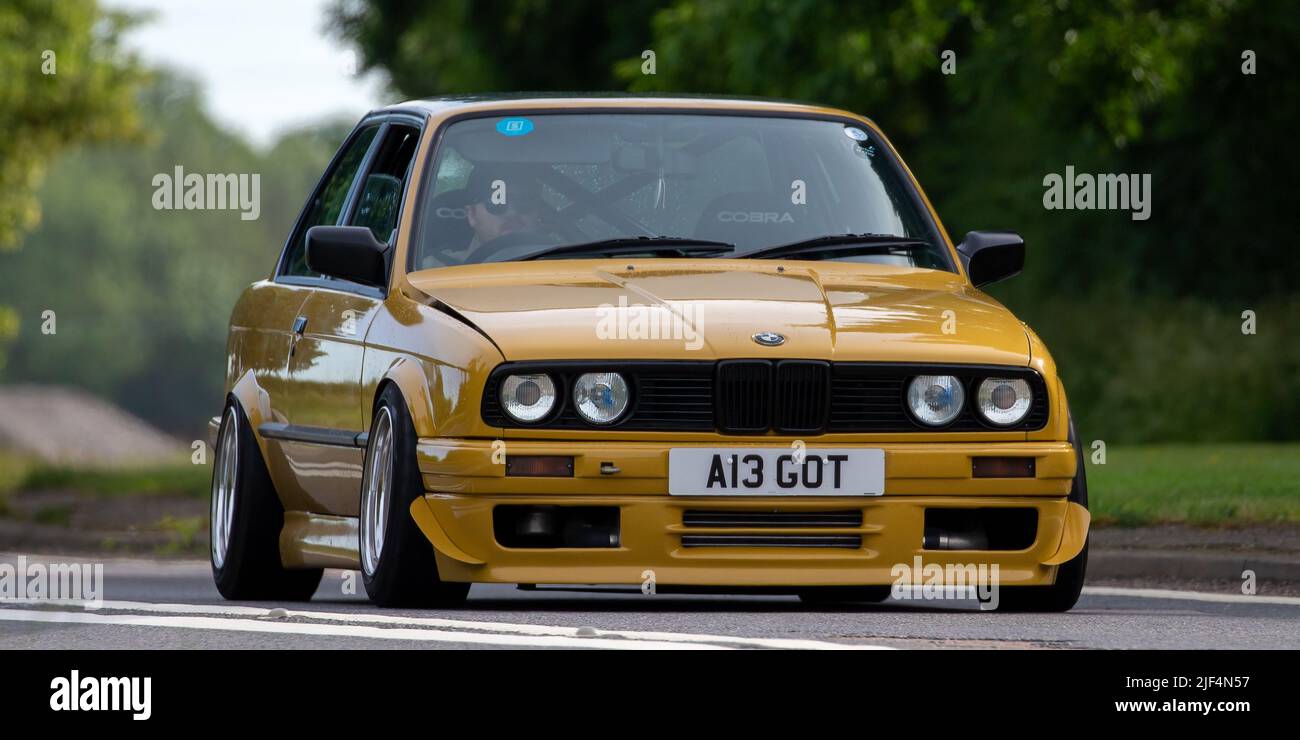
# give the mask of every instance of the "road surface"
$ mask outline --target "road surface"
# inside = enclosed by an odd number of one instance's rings
[[[1044,649],[1103,648],[1300,648],[1300,597],[1160,590],[1122,586],[1088,587],[1076,609],[1066,614],[1040,615],[983,612],[975,601],[890,601],[882,604],[811,607],[788,595],[646,595],[635,589],[537,587],[536,591],[496,585],[475,585],[464,608],[435,610],[382,610],[367,603],[358,574],[328,570],[314,599],[308,603],[225,602],[215,590],[206,561],[98,560],[106,564],[101,608],[37,601],[0,600],[0,649],[92,649],[355,648],[378,649],[526,648],[696,649],[701,648],[874,648],[993,647]],[[0,563],[16,563],[15,555],[0,555]]]

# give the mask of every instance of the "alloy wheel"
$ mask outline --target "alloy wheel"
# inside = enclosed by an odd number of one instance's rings
[[[211,558],[214,566],[219,569],[223,566],[227,556],[233,525],[238,484],[239,458],[239,415],[232,405],[227,409],[216,454],[212,487],[210,523]]]
[[[365,465],[360,512],[360,545],[362,565],[366,575],[373,575],[378,567],[380,556],[383,550],[393,484],[393,424],[391,411],[383,405],[377,413],[372,429]]]

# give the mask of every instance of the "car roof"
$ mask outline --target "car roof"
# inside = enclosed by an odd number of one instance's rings
[[[802,101],[772,98],[710,95],[609,92],[515,92],[454,95],[433,97],[411,100],[378,109],[372,113],[407,112],[434,115],[453,113],[460,109],[491,107],[495,103],[507,105],[524,103],[559,108],[581,108],[594,102],[606,107],[613,101],[622,101],[632,108],[681,108],[683,102],[696,102],[705,108],[726,108],[730,103],[747,110],[764,109],[789,112],[811,112],[853,114]]]

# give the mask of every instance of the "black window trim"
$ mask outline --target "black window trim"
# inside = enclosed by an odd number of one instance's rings
[[[283,274],[288,253],[312,203],[319,195],[325,183],[333,173],[342,156],[361,133],[372,126],[378,125],[378,129],[366,152],[348,189],[336,225],[350,223],[364,174],[368,172],[392,124],[414,127],[422,138],[427,122],[427,115],[399,110],[368,114],[357,123],[331,159],[296,218],[277,261],[272,280],[276,284],[309,287],[359,295],[383,300],[387,296],[392,277],[392,248],[397,242],[399,230],[395,228],[389,240],[390,254],[387,279],[382,289],[341,280]],[[415,161],[414,155],[408,169],[408,178],[404,184],[397,222],[400,226],[409,193],[409,176]]]
[[[748,117],[830,121],[853,126],[862,126],[862,120],[845,115],[812,111],[752,110],[725,108],[672,108],[633,106],[601,107],[582,106],[567,106],[530,109],[509,108],[471,111],[450,115],[439,123],[433,134],[433,141],[424,164],[427,172],[413,200],[419,206],[413,216],[411,248],[407,251],[405,269],[408,274],[421,270],[415,264],[415,256],[424,225],[423,210],[427,188],[436,186],[437,174],[436,169],[449,127],[461,121],[514,115],[533,116],[565,114],[612,114],[686,115]],[[919,184],[885,137],[871,122],[872,133],[882,139],[882,151],[892,166],[896,167],[911,203],[917,208],[936,236],[945,242],[952,242],[953,250],[941,249],[948,271],[962,277],[962,271],[952,253],[957,246],[922,196]]]

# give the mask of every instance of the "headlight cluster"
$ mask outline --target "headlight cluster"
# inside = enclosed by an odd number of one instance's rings
[[[959,378],[949,375],[922,375],[912,379],[907,388],[907,405],[913,417],[922,424],[934,427],[947,426],[959,416],[965,404],[966,388]],[[975,391],[975,409],[987,424],[999,427],[1012,426],[1024,420],[1032,405],[1032,390],[1024,379],[990,377],[980,380]]]
[[[629,395],[628,386],[623,376],[617,373],[585,373],[578,377],[574,384],[574,404],[579,414],[586,420],[594,424],[609,424],[621,417],[628,405]]]
[[[964,406],[965,394],[964,386],[957,377],[946,375],[922,375],[913,379],[909,386],[907,395],[909,407],[914,417],[922,423],[931,426],[944,426],[956,419]]]
[[[985,378],[979,385],[977,391],[977,408],[985,420],[997,426],[1008,426],[1016,424],[1025,418],[1030,409],[1032,400],[1032,392],[1028,383],[1021,379],[995,378]]]
[[[501,403],[506,412],[517,421],[525,423],[536,422],[546,417],[554,407],[556,400],[555,386],[549,375],[544,374],[508,375],[501,384]]]
[[[575,379],[572,389],[573,406],[581,418],[594,425],[612,424],[623,416],[628,407],[630,398],[629,386],[622,374],[608,372],[584,373]],[[500,394],[502,407],[511,418],[522,423],[535,423],[549,416],[557,404],[556,386],[550,375],[543,373],[508,375],[501,383]]]

